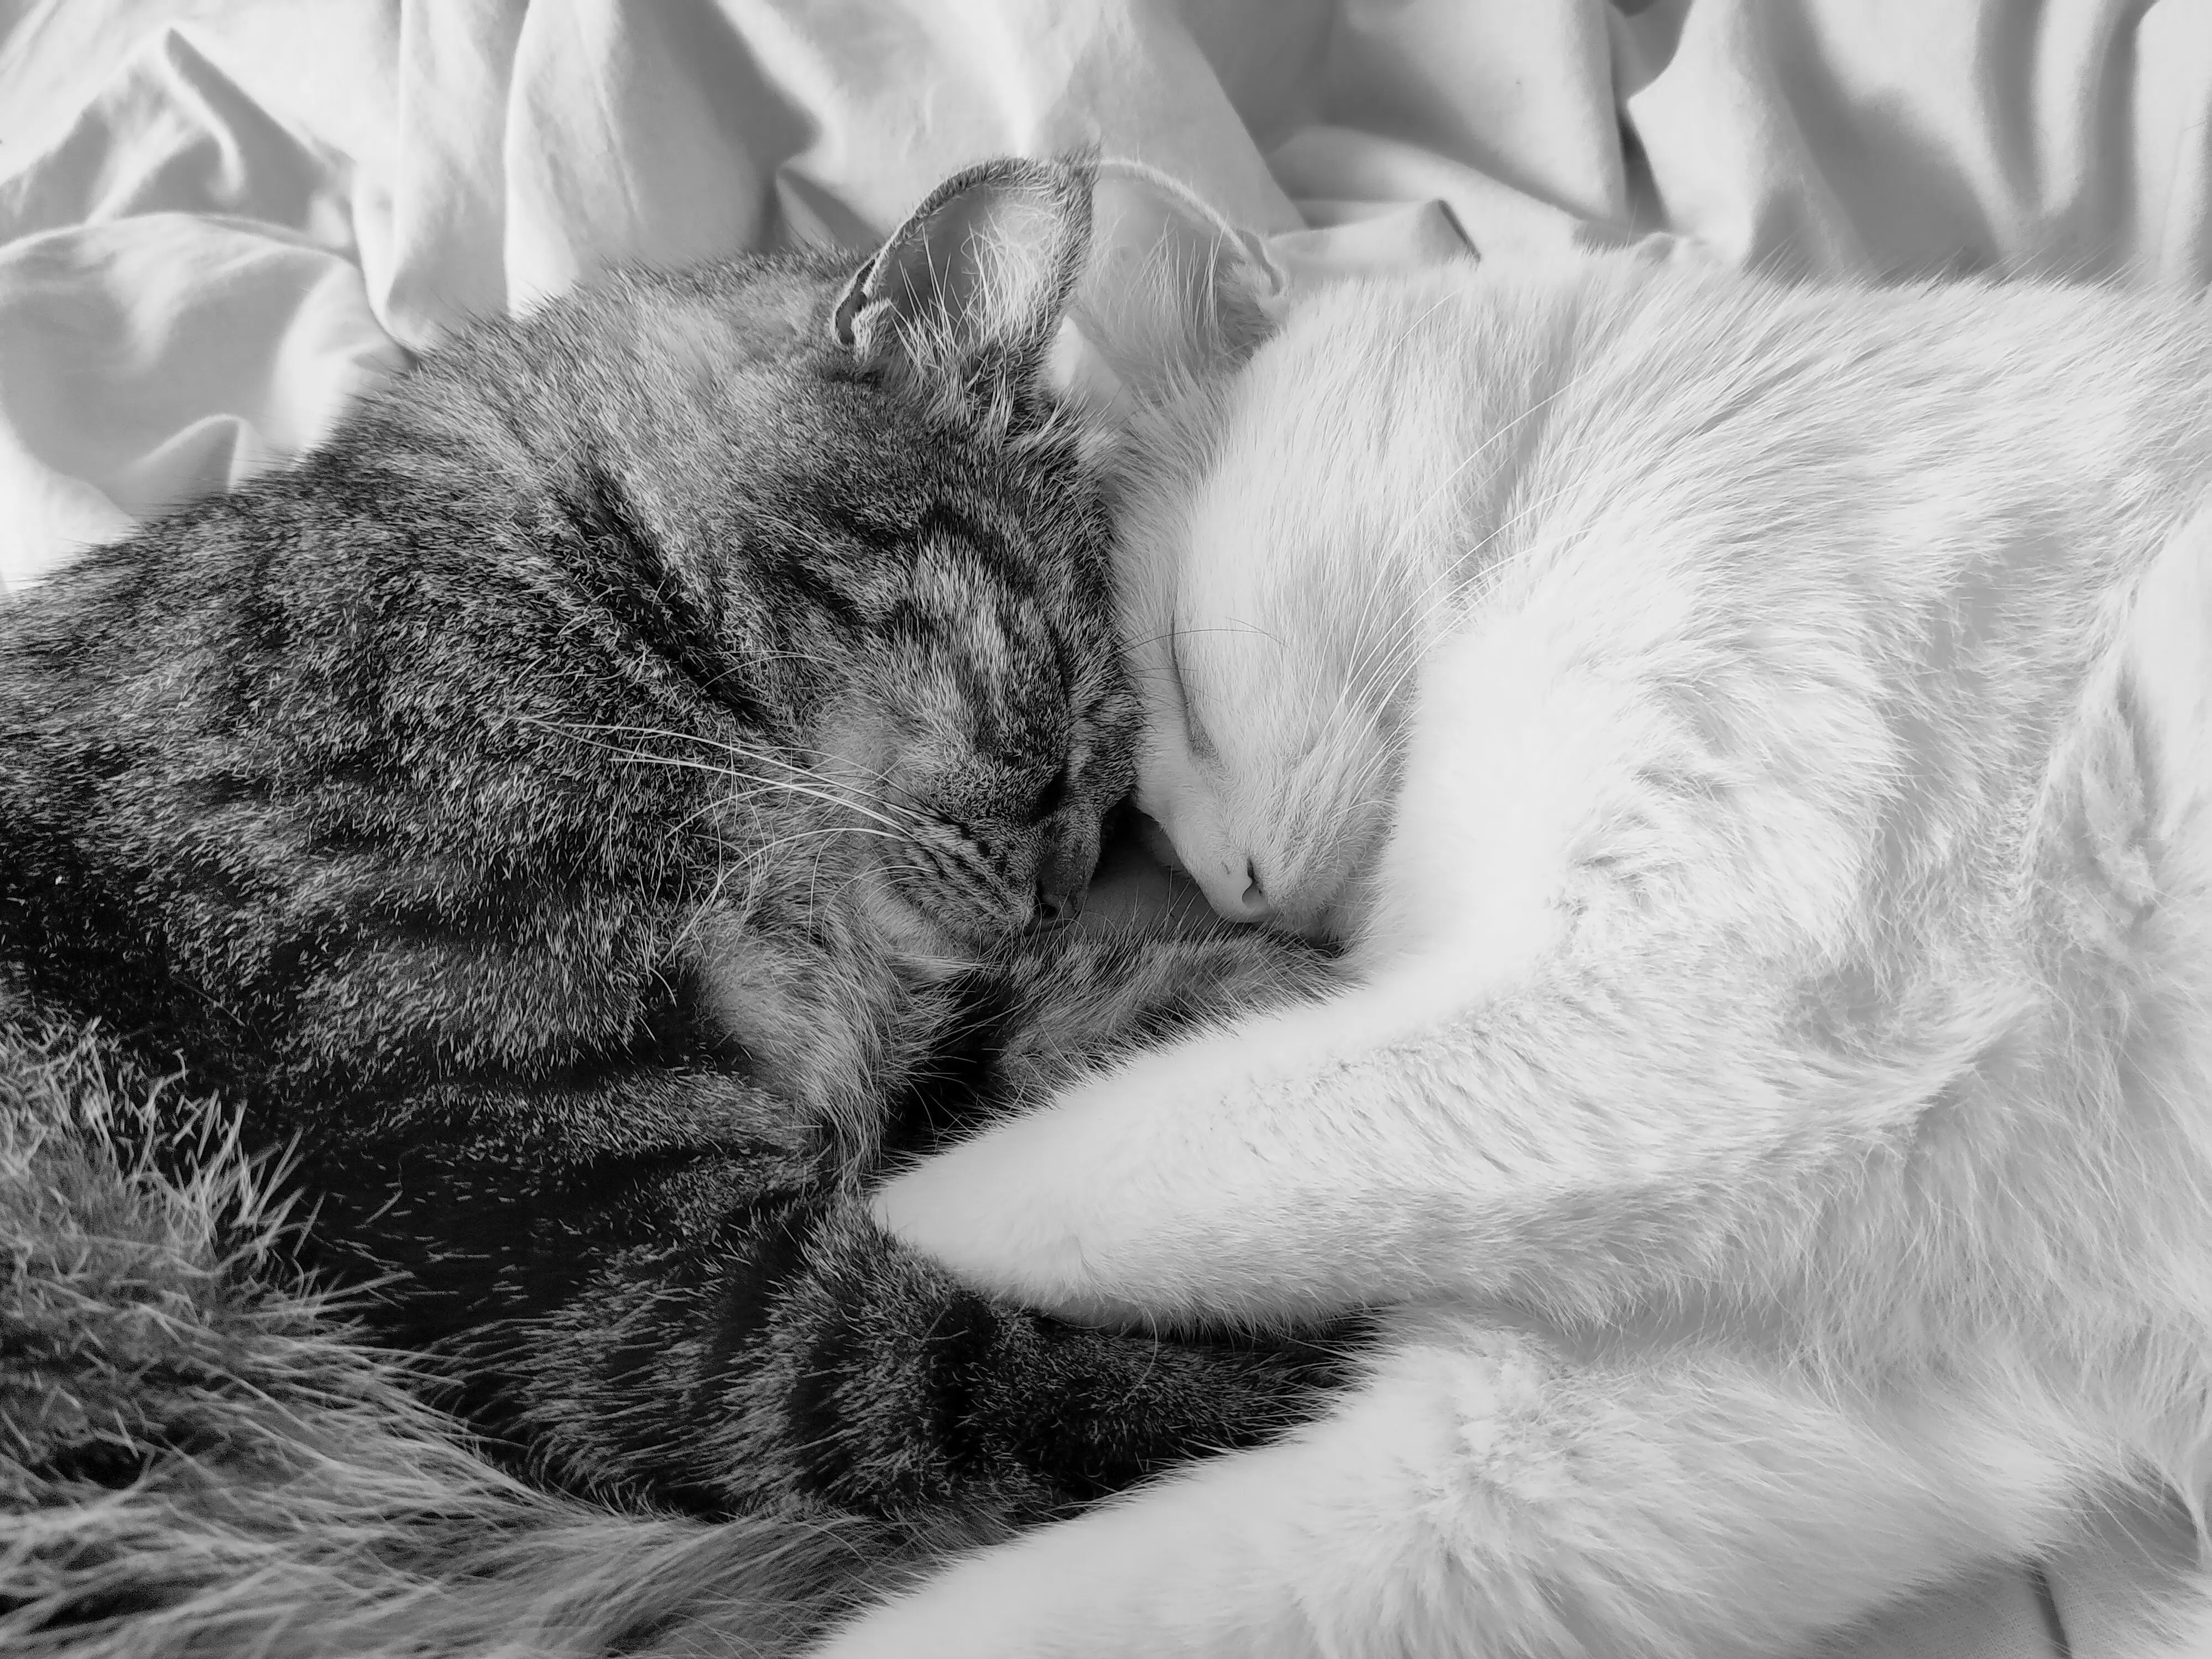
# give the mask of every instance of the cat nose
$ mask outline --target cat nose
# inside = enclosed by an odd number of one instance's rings
[[[1233,873],[1224,886],[1224,891],[1237,891],[1239,896],[1225,905],[1216,897],[1214,908],[1228,920],[1255,922],[1262,921],[1273,916],[1274,908],[1255,864],[1248,858],[1243,870],[1241,891]]]
[[[1085,859],[1079,848],[1055,847],[1044,857],[1036,872],[1032,915],[1038,926],[1058,926],[1073,921],[1079,914],[1096,859]]]

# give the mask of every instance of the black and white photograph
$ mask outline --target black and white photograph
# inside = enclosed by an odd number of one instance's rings
[[[2212,0],[0,0],[0,1654],[6,1659],[2212,1659]]]

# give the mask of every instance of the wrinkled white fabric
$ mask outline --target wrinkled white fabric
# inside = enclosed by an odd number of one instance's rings
[[[162,507],[225,484],[316,441],[352,396],[466,318],[520,308],[617,261],[672,262],[801,240],[866,243],[950,170],[989,155],[1097,144],[1176,173],[1231,216],[1267,233],[1291,270],[1384,268],[1465,254],[1505,260],[1582,240],[1673,239],[1693,254],[1795,271],[1887,276],[1972,270],[2051,270],[2203,287],[2212,270],[2212,4],[2203,0],[0,0],[0,595]],[[2052,1564],[2047,1599],[2023,1571],[2000,1572],[1911,1604],[1848,1650],[1873,1659],[1998,1659],[2051,1653],[2054,1610],[2080,1659],[2136,1659],[2151,1586],[2189,1559],[2170,1523],[2153,1518]]]
[[[21,583],[129,520],[311,442],[354,392],[465,317],[520,307],[616,260],[674,261],[801,239],[865,242],[951,167],[990,155],[1097,143],[1182,176],[1234,217],[1278,235],[1292,265],[1390,265],[1474,250],[1497,258],[1577,239],[1673,235],[1726,260],[1866,274],[2035,267],[2202,284],[2212,263],[2212,6],[2201,0],[1102,0],[1041,6],[1028,0],[568,0],[535,6],[486,0],[0,0],[0,586]]]

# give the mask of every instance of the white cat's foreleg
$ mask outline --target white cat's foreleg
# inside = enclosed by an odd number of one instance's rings
[[[878,1200],[886,1225],[977,1285],[1088,1318],[1285,1317],[1436,1294],[1521,1299],[1594,1316],[1716,1267],[1715,1252],[1754,1247],[1764,1262],[1873,1144],[1969,1071],[2013,1012],[1964,986],[1960,1012],[1931,1013],[1875,1057],[1805,1042],[1806,975],[1831,970],[1856,865],[1836,805],[1778,758],[1716,757],[1700,732],[1596,672],[1569,671],[1516,635],[1493,635],[1431,664],[1425,696],[1434,710],[1512,708],[1510,720],[1427,720],[1382,882],[1394,920],[1358,956],[1364,983],[1322,1006],[1261,1018],[1133,1060],[890,1182]],[[1652,765],[1696,781],[1727,763],[1733,782],[1705,794],[1638,782]]]
[[[972,1558],[848,1628],[823,1650],[835,1659],[1377,1659],[1449,1655],[1456,1659],[1719,1659],[1784,1652],[1898,1595],[1977,1562],[2038,1547],[2063,1521],[2069,1489],[2062,1436],[2016,1419],[2000,1425],[1938,1404],[1869,1416],[1719,1361],[1602,1371],[1566,1365],[1517,1336],[1452,1328],[1395,1352],[1332,1416],[1287,1442],[1200,1466],[1098,1511]]]
[[[1399,1036],[1390,1030],[1422,1000],[1418,984],[1378,983],[1312,1013],[1273,1016],[1135,1062],[913,1169],[878,1194],[878,1213],[892,1230],[979,1286],[1094,1320],[1295,1317],[1431,1296],[1531,1301],[1560,1314],[1601,1317],[1734,1261],[1778,1261],[1866,1148],[1967,1069],[1989,1034],[1973,1024],[1884,1069],[1821,1070],[1774,1035],[1775,1007],[1756,988],[1659,967],[1603,983],[1534,985],[1496,997],[1480,1012]]]

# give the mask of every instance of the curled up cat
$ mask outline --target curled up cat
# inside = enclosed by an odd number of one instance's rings
[[[1356,1382],[1321,1419],[1273,1444],[1197,1465],[969,1560],[846,1628],[821,1650],[839,1659],[1729,1656],[1796,1652],[1918,1585],[2063,1545],[2106,1503],[2144,1495],[2203,1522],[2212,1446],[2212,315],[2179,296],[2034,283],[1803,287],[1618,252],[1285,290],[1243,242],[1223,239],[1161,360],[1118,362],[1133,426],[1121,514],[1122,606],[1147,702],[1138,795],[1223,915],[1343,943],[1353,986],[1316,1010],[1260,1014],[1108,1066],[898,1175],[874,1200],[890,1230],[992,1293],[1122,1328],[1281,1328],[1370,1309],[1381,1333]],[[2212,1638],[2202,1606],[2174,1604],[2172,1652]]]
[[[1121,1049],[1317,988],[1325,955],[1260,934],[1178,939],[1073,931],[1108,810],[1128,788],[1139,709],[1119,653],[1096,440],[1048,383],[1049,352],[1091,250],[1091,172],[1084,165],[1003,161],[949,180],[872,256],[754,256],[686,273],[616,272],[522,319],[485,323],[371,396],[299,465],[163,517],[0,611],[0,1231],[16,1270],[0,1304],[0,1644],[13,1650],[489,1653],[537,1631],[550,1652],[679,1646],[699,1605],[746,1651],[768,1653],[927,1551],[1064,1513],[1181,1457],[1261,1441],[1305,1416],[1340,1370],[1333,1346],[1219,1333],[1190,1343],[1079,1327],[975,1295],[873,1226],[858,1197],[871,1172]],[[296,1267],[338,1290],[368,1339],[444,1380],[438,1399],[562,1510],[526,1498],[271,1288]],[[224,1143],[230,1124],[248,1152],[289,1163],[299,1224],[282,1230]],[[652,1549],[686,1586],[683,1605],[637,1591]]]

